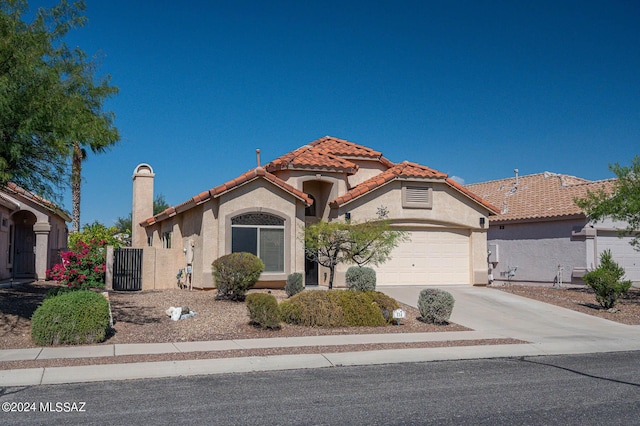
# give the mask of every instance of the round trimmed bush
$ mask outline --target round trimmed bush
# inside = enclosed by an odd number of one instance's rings
[[[376,271],[369,267],[352,266],[347,269],[345,276],[346,285],[350,290],[361,291],[375,291],[376,285]]]
[[[420,292],[418,302],[418,309],[421,315],[421,320],[425,322],[437,324],[444,324],[448,323],[455,302],[453,296],[448,292],[443,290],[432,288],[424,289]]]
[[[78,290],[63,293],[47,299],[37,308],[32,317],[31,334],[33,342],[39,346],[69,344],[83,344],[98,343],[105,340],[109,327],[109,303],[103,295],[89,290]]]
[[[254,286],[264,269],[264,265],[263,261],[253,254],[245,252],[230,253],[215,260],[212,265],[217,293],[216,299],[232,300],[237,301],[244,301],[246,292]]]
[[[303,291],[304,289],[303,277],[301,273],[297,272],[288,275],[284,289],[288,297],[292,296]]]
[[[247,306],[251,323],[265,329],[280,329],[280,320],[277,300],[274,295],[262,293],[253,293],[246,296],[245,302]]]

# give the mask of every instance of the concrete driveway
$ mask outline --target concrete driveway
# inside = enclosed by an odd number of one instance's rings
[[[499,338],[511,338],[520,339],[532,343],[545,353],[574,353],[640,350],[640,326],[632,326],[622,324],[545,303],[486,287],[458,286],[444,286],[438,287],[451,293],[456,301],[450,321]],[[398,287],[382,286],[377,289],[406,304],[416,307],[420,291],[425,287]]]

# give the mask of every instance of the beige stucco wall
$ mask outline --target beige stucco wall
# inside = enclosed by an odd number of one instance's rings
[[[358,166],[357,172],[353,175],[348,176],[347,180],[350,189],[365,181],[375,176],[388,169],[388,168],[377,160],[373,161],[366,161],[360,160],[350,159],[348,160],[354,163]]]
[[[217,225],[218,233],[217,244],[217,256],[204,260],[212,262],[219,256],[231,253],[231,219],[239,214],[251,212],[262,212],[277,215],[285,220],[285,265],[283,273],[263,273],[260,278],[260,282],[275,282],[284,283],[289,273],[296,272],[304,272],[304,261],[303,244],[299,237],[304,225],[304,204],[291,195],[263,179],[257,179],[223,195],[219,199],[219,219]]]
[[[304,255],[303,244],[299,238],[304,226],[304,203],[271,183],[263,179],[257,179],[238,188],[147,228],[147,233],[153,234],[153,255],[145,253],[143,288],[174,288],[177,281],[175,277],[179,269],[187,267],[184,250],[189,241],[193,242],[194,248],[192,270],[192,285],[196,288],[213,288],[212,264],[215,259],[231,252],[231,218],[239,214],[260,211],[273,214],[285,219],[285,268],[283,273],[263,273],[260,278],[259,285],[268,285],[283,286],[288,275],[293,272],[304,272]],[[172,232],[172,249],[162,249],[161,234],[168,231]]]
[[[143,266],[142,289],[145,290],[177,288],[177,281],[176,277],[179,267],[179,261],[182,251],[178,249],[165,249],[154,247],[143,247]]]
[[[337,216],[342,217],[347,212],[351,212],[351,220],[360,221],[376,218],[378,208],[385,207],[388,211],[388,217],[398,223],[421,223],[428,222],[434,225],[440,224],[474,229],[480,227],[480,217],[484,217],[488,225],[488,211],[443,183],[426,181],[420,184],[432,187],[432,208],[404,208],[402,202],[402,181],[393,181],[379,189],[363,196],[339,208]]]
[[[404,227],[419,225],[425,232],[430,228],[443,228],[464,229],[468,230],[470,235],[469,254],[469,283],[476,285],[486,285],[488,281],[487,262],[487,241],[488,211],[447,185],[436,181],[432,182],[422,182],[422,184],[432,187],[432,208],[409,208],[403,207],[402,198],[402,181],[393,181],[383,187],[338,208],[337,214],[338,220],[343,220],[346,212],[351,213],[351,220],[358,222],[376,218],[379,207],[385,207],[389,212],[388,217],[394,225]],[[349,265],[341,265],[337,268],[333,286],[344,287],[344,274]],[[322,269],[320,276],[320,285],[324,280],[324,273],[329,271]],[[485,228],[480,228],[480,217],[485,218]]]

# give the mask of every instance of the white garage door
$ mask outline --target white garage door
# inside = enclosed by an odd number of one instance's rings
[[[410,232],[410,241],[403,243],[392,252],[392,258],[376,268],[377,285],[435,285],[458,284],[470,284],[469,232],[465,230],[414,230]]]
[[[628,237],[619,238],[617,232],[608,232],[598,231],[597,248],[599,257],[604,250],[610,249],[615,262],[625,269],[626,279],[636,282],[640,282],[640,252],[635,250],[628,242],[632,239]]]

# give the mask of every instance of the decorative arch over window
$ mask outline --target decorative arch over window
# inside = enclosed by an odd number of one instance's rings
[[[232,252],[248,252],[253,254],[262,259],[265,265],[265,272],[284,272],[284,255],[285,251],[284,236],[284,224],[285,220],[275,215],[259,212],[251,212],[236,216],[231,219],[232,243]]]

